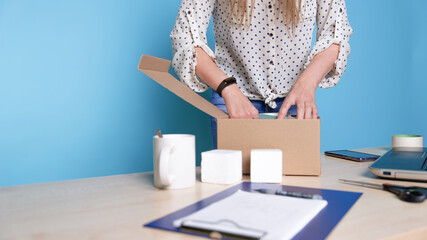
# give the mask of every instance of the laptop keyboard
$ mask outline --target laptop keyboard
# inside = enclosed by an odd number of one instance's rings
[[[391,155],[389,156],[396,158],[405,158],[405,159],[409,158],[414,159],[425,158],[425,152],[409,151],[392,151]]]
[[[390,155],[389,155],[393,161],[401,163],[406,161],[406,165],[412,165],[412,163],[417,163],[418,161],[418,164],[414,164],[420,166],[419,163],[422,162],[420,170],[426,170],[427,172],[427,161],[426,152],[422,151],[391,151]],[[414,166],[414,171],[417,167]]]

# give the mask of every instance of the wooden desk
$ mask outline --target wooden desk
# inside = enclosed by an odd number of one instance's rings
[[[153,172],[141,173],[27,185],[0,188],[0,239],[139,239],[199,239],[192,236],[153,229],[140,227],[145,223],[163,216],[223,190],[231,186],[202,183],[198,180],[195,187],[181,190],[159,190],[153,187]],[[421,204],[413,204],[400,201],[393,194],[383,191],[343,184],[336,180],[342,178],[379,183],[388,182],[377,178],[367,170],[368,163],[359,163],[322,156],[322,175],[318,177],[284,176],[282,184],[287,185],[364,192],[361,197],[328,237],[328,239],[378,239],[382,238],[397,239],[425,239],[427,235],[427,201]],[[383,154],[388,148],[363,149],[370,153]],[[414,183],[399,181],[388,181],[403,185],[413,185]],[[427,187],[427,183],[415,183],[421,186]],[[247,175],[243,180],[250,180]]]

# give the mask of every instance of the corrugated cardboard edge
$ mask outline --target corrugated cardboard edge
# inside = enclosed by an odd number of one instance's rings
[[[147,55],[142,55],[138,67],[138,69],[155,81],[184,100],[211,116],[218,119],[229,118],[228,114],[221,110],[211,103],[196,93],[191,90],[188,86],[181,82],[170,74],[168,72],[171,62],[168,60],[163,59]]]

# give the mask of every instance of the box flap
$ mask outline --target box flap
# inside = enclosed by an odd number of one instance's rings
[[[228,114],[221,110],[211,103],[190,89],[188,86],[181,82],[170,74],[168,72],[171,61],[147,55],[142,55],[139,64],[138,69],[144,73],[155,81],[175,94],[199,109],[213,117],[218,118],[229,118]]]

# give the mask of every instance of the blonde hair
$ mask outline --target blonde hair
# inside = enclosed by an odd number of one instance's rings
[[[230,5],[232,14],[230,15],[236,22],[242,26],[249,25],[252,19],[253,7],[255,4],[255,0],[250,0],[252,4],[248,4],[249,0],[230,0]],[[300,0],[278,0],[283,15],[282,16],[285,23],[288,27],[288,30],[294,30],[301,18],[300,14],[301,12],[301,7]]]

